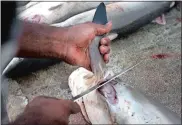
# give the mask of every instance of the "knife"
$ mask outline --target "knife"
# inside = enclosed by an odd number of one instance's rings
[[[100,55],[99,47],[99,43],[101,39],[104,36],[96,36],[89,47],[89,51],[91,62],[91,67],[92,71],[97,78],[97,80],[99,80],[103,79],[106,71],[106,65],[101,54]],[[130,67],[124,71],[117,74],[111,77],[110,78],[103,81],[102,81],[96,85],[92,87],[80,94],[76,96],[71,99],[73,101],[75,101],[81,98],[94,90],[98,89],[99,88],[108,83],[109,83],[116,78],[121,75],[132,69],[140,63],[138,63],[131,67]],[[101,3],[100,3],[96,10],[93,20],[94,23],[105,25],[108,22],[107,19],[105,4],[103,2]]]
[[[97,78],[97,80],[99,80],[103,78],[104,78],[104,77],[106,70],[106,65],[104,61],[103,57],[100,52],[99,49],[99,44],[102,37],[103,39],[103,35],[101,36],[96,36],[94,40],[93,40],[89,46],[89,53],[91,61],[91,67],[92,71]],[[108,22],[107,17],[105,4],[103,3],[104,2],[100,3],[96,10],[95,14],[93,18],[93,23],[105,25]]]
[[[75,101],[83,97],[88,94],[94,90],[95,90],[103,86],[108,83],[109,83],[118,77],[124,74],[138,65],[142,62],[143,62],[143,60],[139,62],[134,65],[119,73],[111,77],[105,81],[101,82],[101,83],[94,86],[87,90],[76,96],[71,99],[73,101]]]

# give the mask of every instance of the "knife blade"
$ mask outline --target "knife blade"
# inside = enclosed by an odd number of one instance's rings
[[[100,52],[99,49],[99,45],[100,41],[103,36],[103,35],[101,36],[96,36],[94,40],[93,40],[89,46],[89,53],[91,61],[91,67],[92,71],[97,78],[99,80],[103,78],[104,78],[104,77],[106,70],[106,65],[104,61],[103,57]],[[105,25],[108,22],[107,17],[105,4],[103,3],[104,2],[100,3],[96,10],[95,14],[93,18],[93,23]]]
[[[94,90],[95,90],[103,86],[108,83],[109,83],[116,78],[124,74],[138,65],[143,61],[141,61],[139,62],[134,65],[119,73],[111,77],[107,80],[102,82],[101,83],[94,86],[87,90],[76,96],[71,99],[73,101],[75,101],[83,97],[88,94]]]

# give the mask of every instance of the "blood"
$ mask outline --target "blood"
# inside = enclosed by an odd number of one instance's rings
[[[39,23],[41,19],[41,16],[39,15],[34,15],[32,18],[32,22],[37,23]]]
[[[157,59],[164,59],[172,56],[168,54],[155,54],[151,56],[152,58]]]
[[[118,5],[113,4],[115,5],[113,5],[112,3],[111,5],[107,5],[106,8],[106,9],[110,10],[111,9],[117,9],[121,11],[124,11],[124,9]]]
[[[126,100],[123,101],[128,105],[130,105],[130,102]]]
[[[117,96],[115,96],[114,100],[114,104],[117,104],[119,102]]]
[[[116,9],[119,9],[120,11],[124,11],[124,9],[118,5],[116,5]]]
[[[27,17],[23,19],[25,20],[23,21],[28,21],[28,17]]]
[[[166,22],[164,14],[162,14],[162,15],[156,18],[155,21],[155,22],[159,24],[164,25],[166,24]]]
[[[182,18],[176,18],[177,23],[178,22],[182,22]]]

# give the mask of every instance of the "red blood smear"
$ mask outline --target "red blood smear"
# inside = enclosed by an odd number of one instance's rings
[[[125,10],[121,7],[117,5],[116,4],[116,9],[120,9],[118,10],[123,11]]]
[[[116,4],[112,5],[108,5],[107,8],[108,9],[112,9],[113,8],[117,9],[121,11],[124,11],[124,9],[118,5],[114,5]]]
[[[25,20],[23,21],[28,21],[28,17],[27,17],[23,19]]]
[[[41,19],[41,16],[39,15],[34,15],[32,18],[32,22],[37,23],[39,23]]]
[[[182,18],[176,18],[177,23],[178,22],[182,22]]]
[[[156,54],[151,56],[151,57],[155,59],[164,59],[172,56],[168,54]]]

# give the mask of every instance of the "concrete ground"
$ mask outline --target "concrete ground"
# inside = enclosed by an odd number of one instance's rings
[[[150,24],[142,28],[136,32],[132,34],[127,37],[117,40],[113,41],[111,45],[112,49],[110,63],[109,61],[108,67],[116,73],[130,66],[134,65],[137,61],[143,60],[143,62],[137,67],[120,77],[124,82],[129,84],[133,86],[143,92],[153,97],[166,106],[166,107],[175,112],[180,116],[181,112],[181,21],[180,23],[181,17],[180,12],[174,9],[166,15],[167,25]],[[34,97],[40,95],[44,95],[67,99],[71,99],[71,94],[67,84],[68,84],[68,78],[72,71],[76,69],[77,67],[69,65],[63,62],[62,62],[46,69],[42,69],[27,76],[14,79],[8,79],[10,84],[9,87],[8,112],[11,120],[15,119],[18,114],[22,112],[26,104]]]

